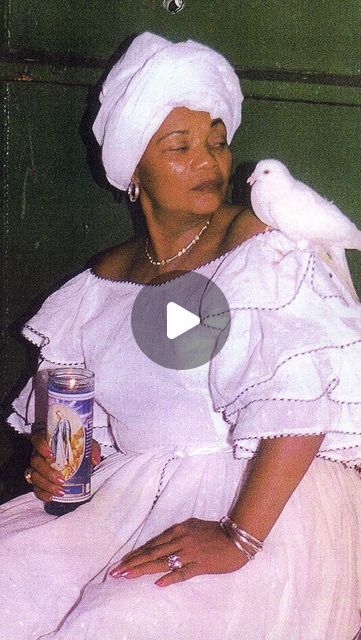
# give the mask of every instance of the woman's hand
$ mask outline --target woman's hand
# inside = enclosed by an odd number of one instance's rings
[[[91,458],[92,466],[94,467],[101,463],[101,449],[100,445],[97,441],[93,439],[92,442],[92,451]]]
[[[31,476],[31,481],[33,485],[33,490],[36,497],[43,501],[48,502],[55,496],[61,497],[64,495],[63,486],[65,481],[60,472],[50,466],[55,460],[50,447],[44,435],[40,434],[35,434],[31,439],[34,449],[33,453],[30,460]],[[94,467],[99,464],[101,460],[101,454],[99,442],[93,440],[92,445],[92,463]]]
[[[162,587],[186,580],[197,575],[206,574],[218,574],[231,572],[241,568],[247,563],[247,559],[226,536],[218,522],[190,518],[189,520],[171,527],[145,544],[125,556],[120,564],[109,573],[114,577],[135,578],[148,574],[163,572],[167,573],[154,583]],[[169,570],[167,558],[171,554],[177,554],[182,561],[183,567],[171,571]]]
[[[40,434],[35,434],[31,439],[34,449],[33,453],[30,460],[31,476],[31,481],[33,485],[33,490],[36,497],[45,502],[49,502],[54,495],[60,497],[64,495],[62,487],[65,481],[60,472],[50,466],[55,459],[44,435]]]

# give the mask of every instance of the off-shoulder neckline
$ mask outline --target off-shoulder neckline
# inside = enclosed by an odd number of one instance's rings
[[[140,283],[125,279],[115,280],[97,275],[90,267],[88,271],[95,280],[113,285],[127,285],[131,287],[141,288],[142,287],[160,287],[184,277],[190,273],[198,271],[215,263],[220,260],[224,259],[228,256],[237,251],[241,247],[245,246],[255,239],[267,235],[277,230],[275,229],[267,229],[254,235],[238,244],[228,251],[207,262],[202,264],[195,268],[184,272],[179,275],[160,283]]]

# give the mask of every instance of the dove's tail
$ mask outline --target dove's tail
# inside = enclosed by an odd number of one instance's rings
[[[342,248],[332,246],[327,248],[327,253],[324,249],[319,252],[320,257],[328,264],[329,264],[349,291],[355,300],[359,302],[359,297],[355,289],[349,269],[346,257],[345,250]]]

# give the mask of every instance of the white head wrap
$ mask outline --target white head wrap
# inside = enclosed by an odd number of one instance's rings
[[[208,112],[212,118],[221,118],[226,127],[229,144],[241,120],[241,105],[243,98],[238,79],[232,67],[223,56],[208,47],[191,40],[175,44],[159,36],[146,32],[135,38],[126,52],[113,67],[104,82],[100,96],[101,106],[93,126],[93,130],[97,140],[102,146],[102,158],[107,177],[111,184],[122,190],[126,190],[136,167],[152,137],[172,110],[181,106],[194,110]]]

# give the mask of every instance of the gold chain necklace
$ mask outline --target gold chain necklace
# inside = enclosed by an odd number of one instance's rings
[[[157,266],[163,266],[180,257],[190,249],[200,238],[202,234],[208,227],[210,223],[210,219],[208,219],[205,224],[199,232],[189,244],[182,249],[177,252],[174,256],[158,261],[153,259],[148,250],[149,244],[149,237],[146,238],[145,245],[144,249],[145,253],[152,265]]]

